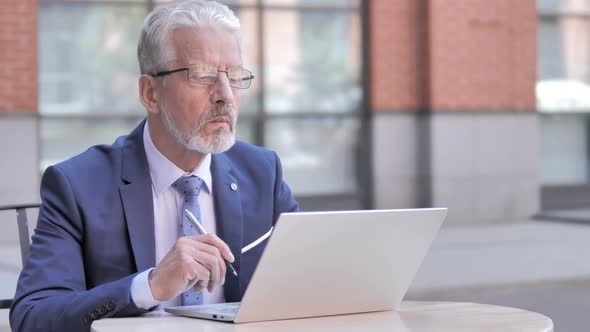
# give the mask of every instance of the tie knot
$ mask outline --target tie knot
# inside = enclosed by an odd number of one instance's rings
[[[203,183],[203,181],[200,177],[196,176],[192,176],[186,177],[182,176],[174,182],[172,186],[182,194],[186,196],[198,196],[200,190]]]

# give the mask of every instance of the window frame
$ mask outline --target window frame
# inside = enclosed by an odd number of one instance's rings
[[[296,195],[304,210],[321,210],[364,209],[373,208],[372,179],[371,114],[368,90],[370,80],[369,75],[368,58],[370,60],[368,18],[369,6],[368,1],[360,1],[353,5],[291,5],[267,4],[262,0],[257,0],[252,4],[238,4],[236,0],[224,1],[233,10],[255,10],[258,20],[257,34],[258,42],[258,74],[255,79],[259,81],[260,92],[257,97],[259,108],[254,112],[241,112],[240,117],[246,121],[252,121],[254,136],[252,143],[261,146],[265,146],[265,128],[270,120],[290,118],[294,119],[333,118],[349,118],[358,121],[359,126],[358,151],[350,156],[350,162],[355,165],[357,181],[357,192],[345,192],[327,195],[323,194]],[[268,10],[278,11],[343,12],[354,12],[359,14],[360,34],[361,87],[362,94],[358,110],[342,112],[341,111],[315,112],[296,110],[287,113],[277,112],[270,112],[265,105],[265,42],[264,33],[265,29],[264,14]],[[105,119],[126,121],[145,118],[145,114],[109,112],[94,112],[90,110],[86,113],[40,113],[40,122],[45,119],[82,120]],[[150,0],[39,0],[39,5],[56,4],[113,5],[146,5],[146,14],[163,1]],[[40,142],[42,151],[44,142]]]
[[[562,210],[588,207],[590,203],[590,173],[590,151],[586,152],[587,157],[586,162],[587,173],[585,183],[571,184],[545,184],[541,182],[540,195],[540,199],[541,211]],[[538,22],[558,22],[563,18],[574,18],[586,20],[590,23],[590,12],[581,12],[558,10],[541,10],[539,9],[537,13]],[[585,110],[555,109],[550,112],[538,110],[540,121],[543,121],[543,117],[566,116],[578,116],[582,114],[586,114],[586,139],[588,147],[590,147],[590,108]],[[543,217],[543,212],[539,215]],[[541,149],[540,153],[544,152]]]

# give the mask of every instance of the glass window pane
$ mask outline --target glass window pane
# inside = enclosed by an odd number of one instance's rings
[[[541,183],[545,186],[583,185],[588,183],[588,174],[589,149],[588,145],[590,102],[590,19],[580,14],[590,14],[590,0],[537,0],[540,15],[538,29],[538,79],[536,88],[537,108],[542,114],[540,120],[540,159],[540,171]]]
[[[543,112],[565,112],[575,111],[590,112],[590,19],[578,17],[562,17],[558,19],[541,19],[539,26],[539,57],[538,68],[539,78],[536,89],[538,109]]]
[[[229,6],[251,6],[256,5],[258,0],[220,0],[219,2],[223,3]]]
[[[560,1],[561,0],[537,0],[537,7],[540,12],[551,11],[555,11],[559,9]]]
[[[99,144],[112,144],[118,136],[125,135],[131,132],[141,121],[141,117],[122,120],[124,119],[93,119],[75,120],[55,118],[43,118],[41,122],[41,140],[42,144],[41,159],[41,169],[43,170],[48,166],[60,162],[84,151],[91,146]]]
[[[562,63],[562,37],[557,20],[540,20],[538,27],[538,31],[539,41],[538,46],[539,50],[538,73],[538,80],[548,80],[563,77],[564,73]]]
[[[266,125],[266,146],[276,151],[281,159],[285,178],[293,192],[298,195],[356,193],[358,189],[357,171],[356,166],[360,121],[355,118],[341,118],[327,117],[320,118],[278,119],[269,120]]]
[[[584,184],[588,182],[588,124],[590,120],[586,114],[574,115],[542,115],[541,120],[541,180],[543,185],[561,185]]]
[[[241,101],[241,112],[255,113],[261,111],[260,99],[261,91],[260,53],[259,52],[259,22],[257,10],[252,9],[240,9],[233,8],[236,14],[240,20],[242,36],[242,55],[244,67],[252,72],[255,77],[249,89],[240,91]]]
[[[359,0],[262,0],[263,5],[295,6],[318,7],[359,7]]]
[[[587,0],[537,0],[537,7],[540,12],[545,13],[554,13],[558,12],[569,13],[590,13],[590,2]]]
[[[41,153],[41,169],[43,170],[48,166],[57,163],[74,156],[84,151],[93,145],[104,144],[112,144],[118,136],[129,134],[139,123],[143,119],[139,115],[137,118],[113,119],[115,118],[93,119],[80,119],[42,118],[41,125],[41,140],[42,144]],[[253,142],[254,136],[254,127],[252,119],[243,117],[238,120],[237,138],[249,142]]]
[[[358,13],[331,11],[301,11],[269,10],[264,12],[265,28],[264,36],[265,40],[265,105],[268,112],[350,112],[359,110],[362,95],[361,82],[360,26]]]
[[[255,139],[256,135],[255,130],[256,130],[255,123],[255,118],[244,116],[243,115],[238,117],[236,133],[236,138],[239,140],[245,141],[252,144],[256,144]]]
[[[258,0],[215,0],[226,5],[231,6],[249,6],[256,5],[256,4]],[[166,3],[171,1],[173,0],[155,0],[156,4]]]
[[[50,3],[40,5],[39,12],[40,108],[41,113],[61,113],[118,112],[125,113],[144,112],[138,98],[137,87],[138,67],[136,53],[138,37],[146,11],[146,5],[115,4],[111,5]]]

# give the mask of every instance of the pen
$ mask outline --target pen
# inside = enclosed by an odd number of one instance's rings
[[[194,215],[187,209],[185,209],[186,215],[190,222],[198,229],[201,234],[207,234],[207,233],[200,223],[199,223]],[[234,268],[228,261],[224,259],[226,265],[237,278],[238,275]]]

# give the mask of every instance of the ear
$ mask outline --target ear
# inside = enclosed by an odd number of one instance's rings
[[[154,77],[144,74],[139,77],[138,86],[139,84],[139,93],[140,99],[142,103],[149,113],[154,114],[158,114],[160,111],[158,105],[158,100],[159,96],[158,94],[157,83]]]

